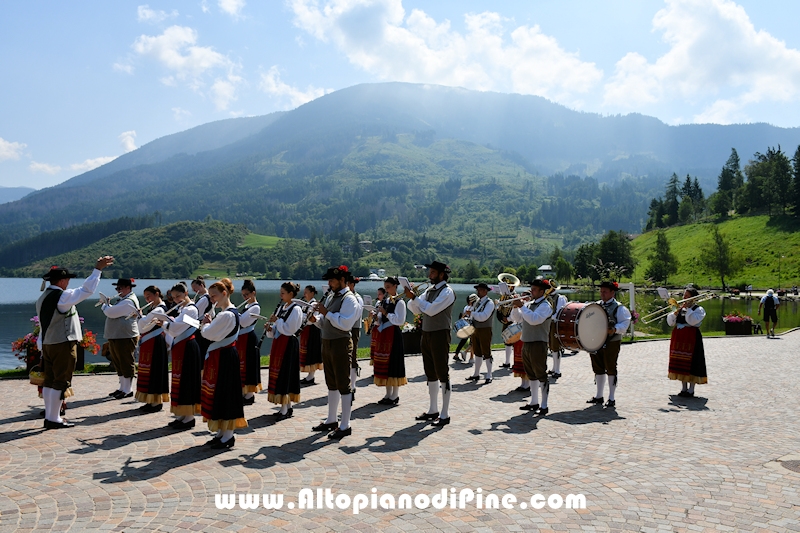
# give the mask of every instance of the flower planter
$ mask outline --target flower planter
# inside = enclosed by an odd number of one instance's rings
[[[733,322],[725,322],[725,331],[726,335],[752,335],[752,322],[748,320],[749,321]]]
[[[403,342],[404,350],[404,354],[417,354],[421,353],[421,331],[417,330],[414,331],[402,333]]]

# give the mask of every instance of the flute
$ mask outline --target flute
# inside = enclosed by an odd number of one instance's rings
[[[136,309],[138,310],[131,313],[126,317],[129,319],[133,318],[138,315],[137,314],[142,312],[149,307],[153,305],[153,302],[150,302],[144,306]]]

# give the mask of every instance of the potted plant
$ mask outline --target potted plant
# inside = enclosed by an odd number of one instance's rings
[[[752,335],[752,328],[753,322],[751,316],[743,315],[739,311],[735,311],[722,317],[725,324],[725,329],[726,335]]]

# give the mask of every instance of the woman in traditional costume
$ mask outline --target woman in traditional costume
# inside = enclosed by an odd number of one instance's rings
[[[682,382],[682,391],[677,395],[683,397],[693,397],[695,385],[707,383],[707,376],[702,336],[700,330],[700,325],[706,314],[704,308],[688,300],[676,311],[667,315],[667,322],[670,327],[674,327],[671,335],[668,377],[672,380],[678,380]],[[684,299],[698,296],[698,291],[692,287],[688,287],[684,294]]]
[[[245,280],[241,291],[246,303],[240,318],[240,329],[236,347],[240,358],[240,372],[243,385],[242,390],[244,405],[254,405],[256,393],[262,390],[260,361],[260,348],[257,336],[254,331],[261,309],[259,304],[256,300],[256,290],[252,280]]]
[[[170,292],[178,312],[176,319],[165,323],[168,339],[171,344],[172,370],[171,397],[171,413],[178,418],[167,424],[174,429],[184,430],[195,427],[195,415],[201,413],[201,371],[203,355],[196,340],[196,336],[199,316],[197,307],[188,296],[186,286],[180,283],[172,287]]]
[[[273,332],[273,339],[270,356],[268,391],[268,401],[280,405],[281,409],[275,415],[279,421],[289,418],[293,415],[292,403],[300,402],[300,365],[298,332],[302,324],[303,314],[298,304],[291,301],[299,291],[299,285],[291,282],[286,282],[281,285],[280,292],[280,298],[282,303],[271,317],[266,327]]]
[[[315,371],[323,369],[321,350],[321,333],[319,328],[312,323],[308,323],[308,319],[313,312],[313,308],[309,308],[304,314],[303,319],[299,342],[300,346],[299,350],[300,356],[300,371],[309,373],[300,382],[301,386],[315,385]],[[307,285],[304,290],[304,295],[303,299],[310,304],[316,304],[317,289],[312,285]]]
[[[371,356],[374,368],[374,375],[373,379],[375,386],[386,386],[386,394],[378,403],[382,405],[397,405],[399,401],[399,388],[407,383],[404,361],[404,348],[401,328],[406,319],[406,304],[397,293],[397,287],[400,281],[395,277],[388,277],[384,283],[387,295],[377,308],[379,325],[372,331]]]
[[[153,317],[160,316],[166,316],[167,307],[163,301],[161,291],[158,287],[151,285],[144,289],[144,298],[151,307],[150,312],[138,320],[138,329],[140,333],[139,348],[139,364],[135,397],[137,401],[145,403],[139,409],[147,414],[162,411],[163,402],[170,402],[169,387],[169,357],[161,321]]]

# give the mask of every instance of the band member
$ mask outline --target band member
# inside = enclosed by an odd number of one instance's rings
[[[452,310],[456,297],[448,283],[450,268],[438,260],[426,265],[430,282],[428,289],[419,297],[407,287],[404,294],[409,298],[408,308],[413,314],[422,314],[422,325],[421,346],[424,370],[427,378],[430,402],[428,411],[416,417],[416,420],[433,421],[433,425],[440,427],[450,423],[449,406],[451,394],[448,359],[449,354]],[[437,384],[442,390],[442,409],[440,414],[438,407],[438,395]]]
[[[479,283],[475,287],[479,301],[473,305],[473,310],[465,310],[465,316],[470,318],[475,330],[471,337],[475,360],[473,376],[465,378],[471,381],[478,381],[481,367],[485,360],[487,369],[485,380],[485,384],[492,383],[492,355],[491,351],[492,329],[492,316],[495,310],[494,301],[488,297],[490,287],[485,283]]]
[[[43,284],[49,281],[49,285],[36,303],[36,312],[40,319],[40,333],[37,340],[38,347],[42,354],[44,379],[42,394],[45,405],[44,429],[70,428],[75,425],[60,417],[63,399],[72,395],[71,384],[77,358],[77,344],[83,337],[76,305],[90,296],[95,292],[103,269],[113,264],[113,257],[106,256],[98,259],[91,274],[78,289],[68,289],[69,280],[78,276],[64,268],[53,266],[43,277]]]
[[[139,363],[135,399],[144,403],[139,409],[146,413],[154,413],[162,410],[164,402],[170,401],[169,390],[169,357],[161,321],[154,320],[152,313],[157,309],[163,311],[165,316],[168,309],[162,299],[162,294],[159,288],[155,286],[148,286],[143,293],[145,299],[151,308],[147,315],[139,318],[138,329],[141,334],[139,342]],[[142,312],[137,312],[140,317]]]
[[[522,351],[524,344],[520,337],[520,339],[513,346],[514,357],[512,370],[514,377],[518,377],[521,378],[521,383],[515,390],[515,392],[530,392],[530,382],[525,371],[522,355]],[[513,323],[521,323],[522,321],[521,313],[515,313],[512,311],[510,318]],[[530,291],[524,291],[521,296],[530,296]]]
[[[453,360],[458,362],[465,363],[467,362],[466,357],[462,358],[461,354],[468,342],[470,342],[470,338],[468,337],[459,340]],[[473,293],[467,297],[467,304],[459,315],[459,320],[465,317],[467,312],[472,310],[474,308],[474,304],[478,301],[478,295]],[[470,345],[470,356],[469,361],[474,360],[474,352],[472,346]]]
[[[252,280],[245,280],[241,292],[246,303],[240,317],[240,328],[237,343],[237,350],[240,360],[240,372],[243,386],[242,387],[243,401],[244,405],[253,405],[255,401],[255,393],[262,390],[260,359],[260,350],[258,344],[258,338],[255,332],[255,326],[261,311],[260,306],[256,299],[256,290]]]
[[[557,334],[557,324],[555,320],[552,320],[551,323],[549,337],[549,346],[550,354],[553,360],[553,369],[547,373],[555,379],[561,378],[561,374],[560,370],[562,357],[564,353],[564,349],[559,340]],[[568,303],[566,296],[558,294],[555,302],[553,316],[554,319],[565,305]]]
[[[700,325],[706,314],[704,308],[690,301],[686,301],[680,308],[666,317],[668,325],[674,328],[671,335],[668,377],[672,380],[680,380],[682,384],[682,391],[677,395],[683,397],[693,397],[695,385],[707,383],[707,376],[702,336],[700,330]],[[699,294],[696,288],[690,287],[685,290],[684,299],[695,297]]]
[[[191,287],[195,294],[194,302],[197,307],[199,315],[202,319],[207,313],[213,318],[215,314],[214,306],[210,298],[203,276],[197,276],[191,283]],[[196,338],[202,354],[205,355],[211,342],[203,337],[202,333],[198,331]]]
[[[357,300],[345,283],[348,273],[347,266],[330,267],[322,277],[329,282],[330,291],[326,298],[318,307],[318,311],[309,319],[321,329],[322,353],[326,384],[328,388],[328,416],[326,421],[312,428],[315,431],[330,431],[328,438],[337,440],[351,434],[350,421],[352,405],[352,392],[350,379],[351,359],[353,347],[351,332],[353,328],[360,320],[361,311]],[[336,422],[339,400],[343,404],[340,424]]]
[[[377,402],[382,405],[397,405],[399,401],[399,388],[407,383],[404,361],[404,350],[401,327],[406,321],[406,305],[397,291],[399,280],[395,277],[387,277],[384,286],[386,290],[384,298],[377,308],[379,313],[378,324],[372,331],[371,356],[374,367],[374,385],[386,387],[386,396]]]
[[[196,341],[197,328],[183,321],[188,317],[192,322],[199,319],[198,311],[196,306],[189,297],[186,285],[179,283],[172,287],[170,292],[179,313],[176,320],[165,322],[164,326],[172,346],[171,350],[172,364],[171,401],[171,413],[178,418],[168,424],[171,428],[183,430],[195,427],[195,415],[201,413],[201,359],[203,355]]]
[[[604,384],[608,375],[609,395],[606,407],[615,407],[615,392],[617,384],[617,362],[621,344],[622,336],[628,329],[631,319],[630,311],[614,298],[619,285],[612,281],[603,281],[600,285],[600,292],[601,300],[596,302],[604,307],[609,320],[608,336],[605,345],[599,350],[590,354],[597,387],[596,396],[586,402],[592,404],[602,404]]]
[[[530,384],[531,397],[528,404],[519,408],[523,410],[535,411],[540,415],[546,415],[548,411],[549,384],[547,374],[547,354],[552,308],[545,296],[545,292],[550,288],[549,281],[541,279],[536,279],[531,282],[531,294],[532,302],[524,303],[520,300],[513,302],[512,320],[517,321],[521,319],[522,329],[521,339],[523,343],[522,353],[523,365]],[[542,398],[540,406],[539,402],[539,393],[540,389]]]
[[[104,335],[109,343],[111,361],[117,371],[120,383],[118,390],[109,394],[112,398],[119,399],[132,397],[132,383],[135,372],[134,359],[139,334],[138,325],[138,320],[139,305],[138,300],[132,289],[136,286],[132,278],[121,278],[114,284],[119,298],[118,302],[113,305],[105,303],[101,306],[106,318]]]
[[[765,329],[767,333],[767,337],[775,337],[774,329],[777,324],[777,310],[780,306],[780,301],[774,294],[773,289],[768,289],[766,294],[760,301],[758,313],[760,314],[763,306],[764,312],[764,317]],[[772,329],[770,329],[770,320],[772,323]]]
[[[303,313],[299,306],[292,302],[301,288],[297,283],[286,282],[281,285],[280,292],[281,305],[265,326],[273,332],[274,338],[271,349],[270,357],[268,391],[268,401],[280,405],[281,409],[276,415],[279,421],[293,416],[292,403],[300,402],[300,378],[299,343],[296,333],[300,330],[303,319]]]
[[[321,350],[321,342],[320,329],[312,323],[308,322],[315,309],[311,306],[304,314],[302,328],[299,341],[300,345],[300,372],[307,372],[307,376],[300,380],[301,386],[309,386],[315,384],[315,374],[317,370],[323,369]],[[307,285],[304,290],[304,294],[303,299],[310,304],[316,303],[317,288],[312,285]]]
[[[502,327],[501,332],[504,331],[513,323],[510,316],[513,307],[507,306],[503,306],[498,309],[496,316]],[[517,286],[511,285],[501,281],[499,291],[510,299],[516,297],[515,291]],[[511,368],[511,362],[513,355],[513,345],[505,344],[505,363],[499,366],[502,368]]]
[[[356,292],[355,286],[360,280],[348,272],[346,282],[349,289],[355,297],[359,306],[357,313],[358,317],[356,324],[353,328],[351,334],[353,342],[351,357],[350,386],[351,387],[353,399],[355,394],[357,378],[360,373],[360,367],[357,360],[357,353],[361,327],[361,319],[363,312],[363,308],[364,302],[362,296]]]

